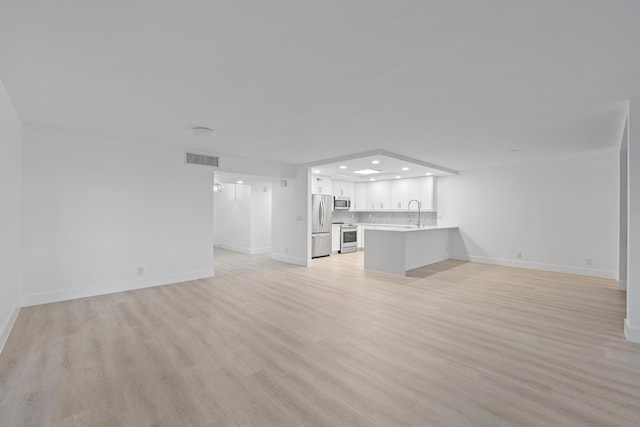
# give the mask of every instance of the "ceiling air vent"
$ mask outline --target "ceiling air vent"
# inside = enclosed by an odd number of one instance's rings
[[[217,157],[211,156],[192,153],[186,152],[186,164],[194,164],[208,166],[217,167],[219,158]]]

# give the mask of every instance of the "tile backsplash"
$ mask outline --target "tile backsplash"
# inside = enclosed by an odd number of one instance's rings
[[[409,224],[410,218],[413,225],[417,218],[417,212],[408,213],[403,211],[397,212],[352,212],[341,210],[333,210],[332,222],[357,223],[390,224]],[[421,222],[425,225],[437,225],[437,212],[421,212]]]

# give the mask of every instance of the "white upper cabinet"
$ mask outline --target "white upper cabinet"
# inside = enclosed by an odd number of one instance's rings
[[[434,177],[428,177],[412,178],[408,180],[409,182],[409,186],[408,201],[414,199],[420,201],[421,205],[421,210],[425,211],[428,210],[435,210],[436,208],[435,204]]]
[[[375,181],[367,184],[367,209],[376,210],[387,210],[391,209],[390,181]]]
[[[332,182],[331,178],[323,176],[318,176],[312,175],[312,194],[316,194],[333,195],[333,191]]]
[[[367,210],[367,183],[358,182],[354,184],[354,194],[352,198],[352,210]]]
[[[406,210],[408,202],[410,199],[409,195],[410,185],[410,179],[398,179],[390,182],[391,205],[389,209],[400,210]]]
[[[354,183],[350,182],[334,180],[333,183],[333,195],[337,197],[349,197],[354,198]]]
[[[409,201],[413,199],[418,200],[421,205],[421,210],[425,211],[436,210],[436,183],[437,178],[429,176],[425,177],[377,181],[365,183],[355,183],[354,189],[352,195],[352,210],[368,211],[377,210],[407,210]],[[338,181],[334,181],[334,189],[340,188]],[[417,208],[413,204],[412,209]]]

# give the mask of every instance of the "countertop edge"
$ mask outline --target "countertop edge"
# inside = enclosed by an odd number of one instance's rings
[[[460,228],[458,226],[452,225],[443,225],[441,226],[430,226],[419,228],[410,228],[387,226],[388,227],[382,226],[374,226],[377,227],[369,230],[371,231],[383,231],[402,232],[406,233],[407,232],[417,232],[437,230],[454,229]]]

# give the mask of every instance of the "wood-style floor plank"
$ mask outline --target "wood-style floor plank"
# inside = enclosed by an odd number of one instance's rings
[[[364,271],[362,252],[317,259],[310,268],[287,265],[261,255],[249,256],[216,248],[216,278],[27,308],[22,310],[0,359],[0,426],[512,426],[640,426],[640,346],[626,342],[622,330],[626,297],[610,280],[454,261],[447,261],[411,271],[407,277]]]

